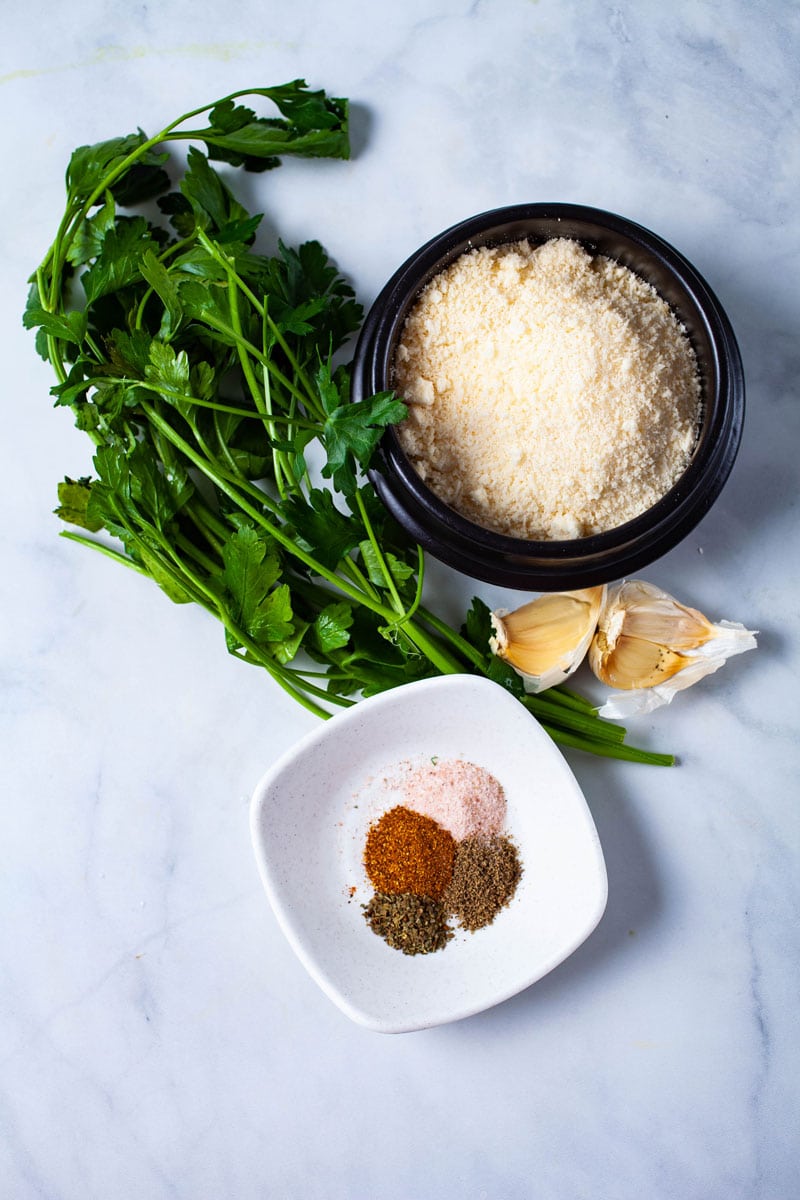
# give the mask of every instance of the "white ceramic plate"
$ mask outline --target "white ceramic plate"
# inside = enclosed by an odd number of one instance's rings
[[[413,683],[370,698],[324,722],[272,767],[256,786],[251,805],[251,831],[261,878],[278,921],[300,960],[324,992],[355,1022],[382,1032],[403,1032],[453,1021],[482,1011],[521,991],[558,965],[586,939],[601,918],[607,900],[607,879],[601,846],[585,800],[561,753],[522,705],[503,688],[481,677],[456,675]],[[438,757],[471,760],[495,775],[506,791],[507,830],[519,849],[524,872],[514,898],[491,925],[471,934],[460,930],[442,951],[412,957],[393,949],[369,929],[361,909],[373,893],[361,862],[367,826],[401,798],[386,790],[385,776],[401,763]]]

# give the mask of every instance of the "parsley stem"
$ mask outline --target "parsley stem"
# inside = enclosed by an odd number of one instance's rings
[[[135,560],[98,540],[70,530],[61,530],[58,536],[95,550],[108,557],[128,567],[145,576],[149,575],[147,569]]]
[[[422,628],[414,624],[400,597],[390,568],[380,548],[366,509],[360,489],[356,494],[357,507],[381,571],[386,581],[393,605],[400,620],[395,622],[408,639],[420,650],[445,674],[462,672],[463,668],[444,648],[436,645],[428,636]]]
[[[221,475],[243,490],[258,503],[269,510],[273,516],[280,518],[281,512],[280,505],[264,490],[251,481],[242,471],[233,460],[233,466],[226,466],[212,454],[206,444],[198,438],[198,444],[206,455],[206,460],[210,463],[215,463],[217,469]],[[230,463],[232,461],[229,455],[225,455],[226,462]],[[194,426],[189,422],[192,432],[197,436]],[[226,535],[230,531],[226,530]]]
[[[230,533],[230,528],[208,506],[196,493],[192,504],[188,507],[190,516],[197,528],[202,532],[218,552]]]
[[[561,685],[537,694],[528,694],[521,698],[523,704],[542,722],[548,722],[560,728],[567,728],[592,740],[620,744],[625,736],[625,729],[596,716],[596,708]],[[422,618],[458,648],[480,672],[487,675],[487,658],[442,620],[427,609],[420,609]]]
[[[213,460],[214,456],[210,450],[206,441],[202,433],[201,433],[195,420],[187,417],[187,421],[197,444],[200,450],[209,460]]]
[[[263,659],[260,655],[256,658],[252,657],[248,649],[246,656],[234,653],[234,657],[251,664],[263,667],[288,694],[315,716],[325,719],[329,718],[331,714],[315,702],[309,695],[282,672],[278,673],[272,664]],[[328,694],[324,692],[324,698],[330,700]]]
[[[275,378],[291,394],[297,397],[305,406],[308,402],[307,396],[277,367],[274,361],[260,351],[255,345],[242,335],[236,333],[232,326],[209,313],[205,313],[203,318],[207,325],[232,341],[238,348],[239,344]]]
[[[263,317],[275,339],[285,354],[297,378],[305,390],[305,394],[297,393],[304,402],[324,422],[325,414],[318,402],[315,390],[301,365],[278,325],[271,318],[265,301],[259,300],[236,271],[230,257],[219,250],[218,246],[202,230],[198,229],[197,233],[198,239],[203,246],[225,270],[231,285],[231,296],[230,300],[232,315],[235,307],[234,296],[238,289],[251,303],[256,312]],[[238,331],[241,335],[241,326]]]
[[[185,506],[184,511],[195,527],[208,543],[215,553],[221,555],[222,546],[229,532],[223,528],[223,533],[221,539],[215,532],[211,523],[206,517],[207,512],[209,517],[213,515],[201,505],[194,504]]]
[[[231,474],[237,477],[246,478],[234,458],[220,427],[219,416],[219,412],[214,412],[212,418],[213,426],[219,453],[223,459],[227,464]]]
[[[485,655],[481,655],[480,652],[447,623],[424,606],[420,606],[419,612],[424,621],[450,642],[452,646],[462,654],[476,667],[484,674],[486,671]]]
[[[421,547],[417,544],[416,548],[417,554],[417,582],[414,599],[409,607],[406,611],[406,619],[411,620],[416,614],[420,607],[424,585],[425,565],[424,554]]]
[[[409,639],[430,661],[443,674],[464,674],[464,666],[453,658],[445,648],[434,641],[423,628],[411,620],[407,622],[402,619],[394,622]]]
[[[173,242],[164,249],[161,253],[157,255],[157,262],[165,263],[167,259],[186,248],[194,244],[194,235],[188,235]],[[152,294],[153,289],[151,286],[147,291],[148,296]]]
[[[212,592],[179,555],[161,532],[151,526],[150,533],[162,548],[163,554],[159,556],[160,569],[169,577],[177,587],[190,594],[194,600],[217,617],[235,640],[283,687],[317,715],[329,715],[303,693],[310,693],[327,700],[333,699],[325,691],[310,683],[306,683],[303,690],[299,689],[283,667],[275,662],[241,629],[221,603],[216,593]],[[139,535],[125,521],[129,534],[136,543],[144,546]],[[335,703],[350,703],[338,697]],[[156,552],[147,548],[151,556]]]
[[[305,390],[304,400],[306,407],[315,413],[320,421],[324,422],[326,414],[317,400],[316,393],[304,371],[276,323],[272,319],[264,305],[264,315],[272,333],[283,350]]]
[[[172,473],[175,471],[177,459],[174,451],[172,447],[169,443],[164,441],[160,435],[156,434],[154,437],[161,459],[168,473]],[[160,400],[154,405],[161,410],[162,404]]]
[[[283,668],[283,672],[292,679],[301,679],[303,688],[316,696],[341,707],[351,707],[355,705],[356,701],[336,693],[327,691],[308,681],[317,673],[307,672],[301,669],[287,666]]]
[[[560,684],[548,689],[545,694],[562,705],[590,715],[596,716],[598,711],[597,706],[564,684]]]
[[[402,612],[398,614],[350,585],[348,581],[327,568],[286,535],[281,528],[266,520],[262,513],[242,498],[212,464],[198,455],[152,407],[146,404],[143,407],[152,423],[158,428],[201,470],[244,511],[254,519],[291,554],[354,601],[365,605],[389,623],[397,626],[430,661],[444,674],[460,673],[464,668],[412,621],[404,622]]]
[[[589,738],[611,743],[620,744],[625,740],[625,729],[599,718],[586,715],[569,708],[561,706],[546,699],[546,692],[536,695],[528,694],[522,697],[522,704],[542,723],[547,723],[582,734]]]
[[[275,444],[275,420],[273,408],[273,390],[269,370],[266,364],[268,353],[266,330],[266,318],[267,300],[265,296],[262,314],[261,332],[262,342],[262,352],[265,360],[261,364],[265,425],[271,452],[273,467],[273,476],[278,493],[281,499],[285,499],[287,491],[284,478],[288,479],[290,474],[286,467],[282,453]]]
[[[98,362],[102,362],[104,357],[102,351],[92,336],[90,332],[87,331],[84,336],[84,340],[87,345],[95,356]]]
[[[111,386],[123,384],[155,392],[167,400],[202,408],[217,412],[254,420],[260,420],[260,414],[252,408],[245,408],[209,400],[175,389],[170,388],[162,382],[156,382],[125,376],[94,375],[84,381],[85,390],[103,384]],[[309,423],[308,428],[317,428]]]
[[[356,491],[356,502],[363,525],[390,594],[395,611],[400,615],[404,612],[404,607],[396,587],[394,579],[379,545],[364,504],[363,497],[361,491]]]
[[[353,559],[351,555],[347,555],[342,560],[340,564],[340,569],[345,571],[358,586],[363,590],[365,594],[372,596],[375,600],[379,600],[379,594],[377,590],[365,574],[360,569]]]
[[[238,279],[230,264],[230,260],[224,255],[222,259],[229,279],[228,298],[232,324],[237,337],[236,348],[243,374],[256,408],[264,416],[263,396],[254,375],[249,354],[243,349],[243,332],[238,302],[238,293],[234,280]],[[203,234],[200,241],[209,242]]]
[[[148,404],[144,404],[143,408],[151,423],[163,431],[167,438],[226,495],[238,505],[242,511],[255,520],[286,550],[301,561],[316,574],[325,579],[358,603],[362,603],[389,622],[393,622],[396,614],[384,605],[375,602],[351,585],[343,578],[327,568],[289,537],[281,528],[265,518],[262,511],[256,508],[240,495],[214,464],[195,452],[189,444]],[[265,499],[263,493],[258,493]]]
[[[647,751],[617,743],[603,742],[576,735],[565,730],[542,723],[542,727],[556,743],[600,756],[648,765],[669,767],[675,765],[676,760],[673,755]]]
[[[203,567],[212,576],[218,572],[219,568],[219,564],[213,560],[199,547],[194,543],[184,534],[177,532],[175,535],[176,544],[184,550],[198,565]]]

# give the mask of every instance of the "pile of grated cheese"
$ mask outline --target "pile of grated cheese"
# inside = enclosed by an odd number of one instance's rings
[[[408,316],[395,354],[393,386],[409,405],[408,418],[397,428],[402,448],[428,487],[450,506],[478,525],[510,536],[542,540],[574,538],[612,529],[644,512],[672,487],[688,464],[700,420],[700,384],[695,355],[685,331],[657,291],[630,270],[605,257],[592,257],[578,242],[560,237],[535,246],[525,241],[467,251],[425,287]]]

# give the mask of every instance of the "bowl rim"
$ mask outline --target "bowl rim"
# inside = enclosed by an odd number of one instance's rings
[[[559,235],[523,230],[505,236],[495,231],[536,221],[600,226],[653,259],[676,283],[705,330],[712,370],[702,374],[704,416],[691,462],[672,488],[647,511],[610,530],[576,539],[546,540],[515,538],[478,526],[447,505],[424,484],[402,449],[394,428],[385,430],[368,476],[397,520],[436,556],[474,577],[511,586],[586,586],[618,577],[661,556],[683,539],[713,505],[731,471],[741,442],[745,402],[742,359],[731,323],[714,292],[694,266],[672,245],[639,223],[602,209],[577,204],[541,202],[499,207],[468,217],[429,239],[397,268],[371,305],[356,345],[353,362],[353,399],[391,388],[391,369],[395,343],[409,308],[427,282],[473,245],[500,245],[523,238],[544,241]],[[620,559],[612,576],[602,561],[611,553]],[[592,236],[564,232],[592,249]],[[713,398],[706,392],[708,375],[716,382]]]

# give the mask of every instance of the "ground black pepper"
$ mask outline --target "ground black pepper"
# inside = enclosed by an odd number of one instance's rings
[[[477,835],[465,838],[457,844],[452,878],[443,896],[443,903],[447,912],[454,916],[464,929],[474,931],[491,923],[497,914],[512,898],[522,873],[521,863],[514,843],[504,835],[485,837]]]
[[[408,893],[390,894],[376,892],[368,904],[363,906],[364,916],[374,933],[382,937],[389,946],[409,955],[424,954],[442,949],[453,936],[452,930],[447,926],[447,916],[444,906],[439,902],[428,897]]]

